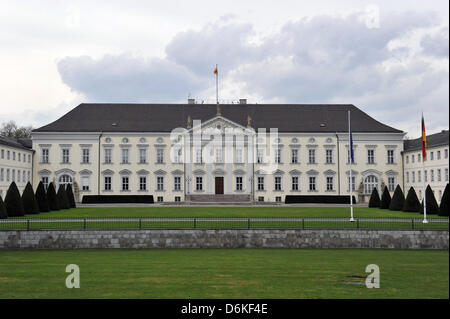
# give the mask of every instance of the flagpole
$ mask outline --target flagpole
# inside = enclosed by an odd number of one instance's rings
[[[424,121],[423,112],[422,113],[422,121],[421,125],[422,135],[422,166],[423,186],[424,196],[423,200],[423,204],[424,208],[423,207],[424,214],[424,218],[423,223],[428,223],[426,213],[426,188],[425,171],[426,151],[426,140],[425,125]]]
[[[219,104],[218,95],[218,66],[216,63],[216,67],[215,71],[216,69],[215,75],[216,73],[216,104]]]
[[[349,137],[349,143],[350,171],[350,175],[349,173],[350,179],[349,183],[350,193],[350,209],[351,215],[350,222],[354,222],[353,213],[353,203],[352,199],[353,195],[352,180],[352,161],[353,163],[352,155],[352,151],[351,134],[350,115],[350,109],[348,112],[348,117]]]

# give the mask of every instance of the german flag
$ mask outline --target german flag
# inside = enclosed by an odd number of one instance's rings
[[[218,68],[216,64],[216,68],[214,69],[214,73],[217,77],[218,73]]]
[[[422,123],[421,121],[422,127],[422,155],[423,161],[426,161],[426,152],[427,144],[426,137],[425,126],[423,114],[422,115]]]

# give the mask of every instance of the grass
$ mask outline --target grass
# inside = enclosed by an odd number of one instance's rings
[[[449,298],[449,251],[415,250],[385,250],[327,249],[321,250],[295,249],[178,249],[116,250],[88,249],[84,250],[43,250],[0,251],[0,298],[295,298]],[[342,281],[354,281],[347,276],[366,276],[365,269],[368,264],[377,264],[380,269],[380,289],[368,289],[363,285],[344,285]],[[76,264],[80,267],[81,289],[66,289],[65,284],[66,277],[65,268],[69,264]]]

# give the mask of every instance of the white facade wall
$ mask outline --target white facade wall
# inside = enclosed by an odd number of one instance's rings
[[[34,151],[0,144],[0,196],[4,199],[10,184],[14,181],[16,184],[21,194],[29,180],[31,183],[32,175],[32,164],[33,152]]]

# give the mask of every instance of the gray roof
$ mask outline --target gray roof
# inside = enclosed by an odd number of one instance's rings
[[[427,148],[449,145],[449,130],[444,130],[439,133],[431,134],[426,136],[427,144]],[[421,150],[422,148],[422,139],[421,137],[416,139],[410,140],[405,140],[404,143],[404,151],[410,151]]]
[[[203,122],[216,116],[216,104],[86,104],[84,102],[54,122],[37,129],[33,132],[168,132],[177,127],[186,127],[188,115],[192,120],[199,119]],[[348,132],[347,110],[351,110],[352,126],[353,132],[379,132],[402,133],[402,131],[388,126],[377,121],[353,105],[342,104],[221,104],[221,112],[222,116],[243,126],[247,126],[247,116],[251,116],[253,128],[278,128],[279,132]]]
[[[32,147],[32,143],[31,139],[27,138],[16,138],[1,136],[0,134],[0,144],[3,145],[17,148],[22,149],[30,150]]]

